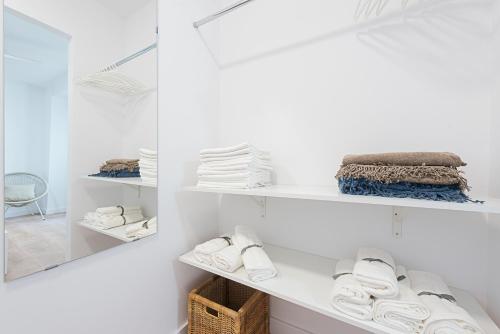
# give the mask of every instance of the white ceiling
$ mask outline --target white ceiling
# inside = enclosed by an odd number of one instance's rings
[[[4,14],[4,32],[5,36],[4,40],[5,46],[4,52],[5,60],[5,69],[6,77],[13,80],[41,86],[58,77],[67,73],[68,61],[68,54],[69,38],[65,36],[31,20],[6,10]]]
[[[151,1],[154,0],[96,0],[106,7],[110,9],[114,12],[123,17],[127,17],[135,11],[143,7]]]

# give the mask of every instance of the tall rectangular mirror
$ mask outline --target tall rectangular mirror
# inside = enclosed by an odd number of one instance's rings
[[[4,0],[4,190],[5,280],[9,281],[59,266],[64,263],[154,235],[157,231],[157,10],[156,0],[119,1],[115,0]]]

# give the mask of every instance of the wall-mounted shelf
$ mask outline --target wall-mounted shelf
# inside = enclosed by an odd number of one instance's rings
[[[334,283],[332,277],[335,266],[336,260],[326,258],[297,251],[274,246],[266,245],[266,251],[280,273],[276,278],[257,283],[250,281],[244,269],[240,269],[234,273],[228,273],[221,271],[216,268],[199,263],[190,252],[180,257],[179,260],[184,263],[243,284],[289,302],[368,331],[373,333],[400,334],[400,332],[392,330],[371,321],[360,321],[336,311],[331,307],[329,299]],[[475,298],[465,291],[452,288],[459,305],[466,309],[486,333],[493,334],[500,334],[500,330],[479,304]]]
[[[140,238],[130,238],[126,236],[126,229],[127,225],[109,229],[104,230],[92,225],[88,224],[83,221],[82,221],[77,224],[79,225],[90,230],[109,236],[124,242],[132,242],[137,240],[142,239],[150,235],[155,234],[153,233],[144,236]]]
[[[222,194],[251,196],[260,197],[283,198],[325,201],[344,203],[351,203],[377,205],[396,207],[420,208],[457,211],[497,214],[500,214],[500,199],[494,198],[472,198],[477,199],[484,200],[485,204],[473,203],[465,203],[443,202],[402,198],[391,198],[372,196],[358,196],[341,194],[336,186],[298,186],[276,185],[274,186],[246,190],[240,189],[212,188],[196,187],[188,187],[184,188],[185,191]]]
[[[96,181],[101,182],[116,183],[125,185],[129,185],[148,188],[157,188],[157,184],[155,184],[147,182],[143,182],[141,178],[140,177],[134,178],[116,178],[100,177],[86,176],[82,176],[82,179]]]

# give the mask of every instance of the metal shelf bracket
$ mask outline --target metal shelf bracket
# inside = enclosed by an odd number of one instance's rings
[[[267,214],[267,197],[259,196],[253,196],[251,197],[254,201],[260,208],[260,214],[261,218],[266,218]]]
[[[400,207],[393,207],[392,210],[392,233],[394,238],[397,239],[401,239],[403,235],[403,224],[404,218],[402,214],[402,211]]]

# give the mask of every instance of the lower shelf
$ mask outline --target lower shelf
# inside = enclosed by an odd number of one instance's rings
[[[334,284],[332,277],[336,260],[270,245],[266,245],[266,251],[280,273],[276,278],[267,281],[256,283],[249,280],[247,275],[243,268],[234,273],[227,273],[210,266],[199,263],[194,257],[192,251],[180,257],[179,260],[184,263],[218,275],[267,293],[273,296],[341,321],[374,333],[400,334],[400,332],[387,328],[371,321],[360,321],[336,311],[330,306],[329,298]],[[459,304],[464,308],[474,317],[486,334],[500,334],[500,330],[479,304],[475,298],[463,290],[452,289]]]
[[[77,223],[81,226],[90,230],[109,236],[122,241],[125,242],[132,242],[137,240],[142,239],[154,233],[144,236],[139,238],[139,237],[130,238],[126,236],[126,232],[125,231],[127,227],[126,225],[124,226],[120,226],[115,228],[104,230],[101,229],[97,227],[86,223],[82,221],[82,222]]]

